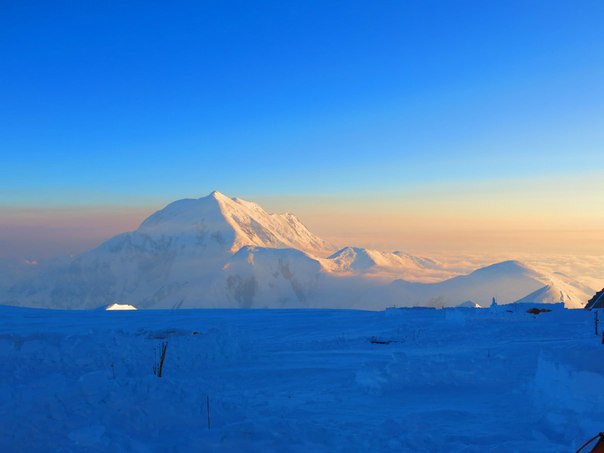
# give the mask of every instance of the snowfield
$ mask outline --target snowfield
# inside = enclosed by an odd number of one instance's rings
[[[528,305],[511,305],[485,309],[390,309],[381,311],[323,310],[220,310],[58,311],[0,306],[0,451],[58,452],[154,451],[255,452],[410,452],[433,451],[476,452],[569,452],[604,428],[604,346],[594,332],[594,312],[550,306],[551,311],[535,315],[526,312]],[[154,375],[162,343],[168,343],[161,379]]]

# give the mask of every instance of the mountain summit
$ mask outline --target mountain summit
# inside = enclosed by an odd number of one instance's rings
[[[273,248],[294,248],[313,255],[326,256],[335,249],[330,245],[310,232],[293,213],[282,214],[268,213],[258,204],[238,198],[230,198],[220,192],[214,191],[208,196],[197,199],[185,199],[174,202],[147,218],[136,232],[156,239],[163,237],[179,238],[184,243],[201,246],[214,245],[234,253],[244,246],[251,246]]]

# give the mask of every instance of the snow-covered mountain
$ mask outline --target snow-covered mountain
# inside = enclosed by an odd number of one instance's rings
[[[247,251],[258,256],[263,267],[267,261],[275,261],[274,266],[266,264],[267,268],[281,268],[292,288],[301,286],[293,277],[288,277],[287,265],[296,270],[296,262],[308,261],[313,271],[320,271],[321,266],[312,256],[326,256],[333,252],[333,247],[313,234],[292,214],[269,214],[257,204],[236,198],[231,199],[217,191],[199,199],[187,199],[174,202],[147,218],[136,231],[118,235],[90,251],[78,256],[66,266],[49,268],[33,279],[26,279],[10,288],[3,299],[4,303],[63,308],[90,308],[118,302],[129,303],[141,308],[162,307],[223,306],[251,306],[251,298],[241,298],[241,287],[235,283],[238,277],[233,275],[234,268],[246,275],[250,271],[239,264],[248,247],[259,247]],[[287,295],[279,294],[277,298],[286,304]],[[293,295],[299,296],[302,292],[296,288]],[[258,266],[251,267],[258,273]],[[257,297],[253,301],[261,303]]]
[[[561,275],[549,276],[543,274],[518,261],[506,261],[481,268],[467,275],[460,276],[437,283],[425,284],[398,280],[392,283],[391,287],[392,295],[402,301],[404,305],[424,305],[436,307],[447,306],[457,306],[465,302],[471,301],[482,306],[488,306],[493,297],[501,304],[520,302],[546,303],[563,302],[570,308],[580,308],[584,306],[589,289]]]
[[[174,202],[147,218],[135,233],[159,241],[168,238],[179,242],[180,246],[192,252],[197,246],[206,249],[205,253],[218,252],[236,253],[242,246],[254,246],[270,248],[294,248],[320,257],[332,252],[333,247],[310,232],[293,213],[270,214],[257,204],[237,198],[230,198],[218,192],[213,192],[209,196],[198,199],[185,199]]]
[[[137,230],[116,236],[94,249],[77,256],[67,263],[48,266],[27,266],[27,272],[15,273],[0,286],[0,304],[62,308],[97,308],[116,303],[145,308],[236,307],[323,307],[380,309],[391,305],[456,306],[469,300],[484,306],[495,296],[501,304],[533,298],[532,302],[557,302],[563,300],[568,306],[581,307],[593,292],[561,274],[546,275],[517,262],[504,262],[478,270],[466,276],[455,276],[438,262],[400,252],[383,252],[349,246],[335,252],[335,248],[312,233],[292,214],[271,214],[255,203],[214,192],[204,198],[175,201],[148,217]]]

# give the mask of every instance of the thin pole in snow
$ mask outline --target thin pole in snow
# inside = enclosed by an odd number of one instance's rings
[[[207,414],[208,431],[211,427],[211,421],[210,408],[210,404],[209,395],[206,395]]]

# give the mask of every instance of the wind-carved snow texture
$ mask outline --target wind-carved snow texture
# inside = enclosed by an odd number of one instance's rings
[[[484,309],[390,309],[378,312],[346,310],[288,310],[62,311],[0,307],[0,389],[0,452],[91,451],[352,452],[572,452],[601,429],[604,418],[604,346],[594,332],[593,311],[564,309],[559,305],[548,305],[553,311],[532,315],[525,306],[511,305]],[[161,380],[152,373],[159,349],[164,341],[168,344]],[[212,426],[208,429],[208,400]]]
[[[469,302],[487,307],[494,296],[502,304],[519,300],[537,302],[563,302],[569,307],[582,307],[594,292],[561,273],[543,274],[518,261],[502,262],[462,276],[438,261],[401,252],[385,252],[355,247],[345,247],[338,250],[311,232],[292,214],[271,214],[255,203],[214,192],[207,197],[175,201],[148,217],[137,230],[119,235],[63,264],[42,267],[35,273],[26,273],[0,288],[0,304],[58,308],[96,308],[116,303],[133,305],[138,308],[185,308],[202,307],[349,308],[380,309],[390,306],[455,306]]]
[[[227,278],[227,288],[237,302],[240,308],[252,308],[254,303],[254,298],[256,295],[258,285],[254,276],[243,279],[238,275],[232,275]]]

